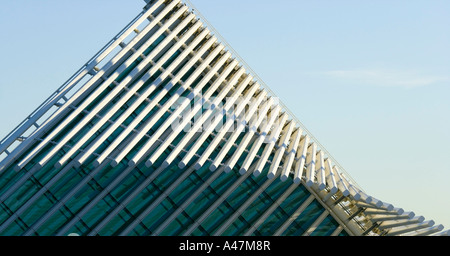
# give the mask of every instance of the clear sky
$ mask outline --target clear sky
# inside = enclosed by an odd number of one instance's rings
[[[450,65],[450,0],[379,0],[375,1],[347,0],[271,0],[191,0],[215,28],[302,122],[308,129],[369,195],[442,224],[449,230],[450,222]],[[141,0],[48,0],[44,1],[26,0],[2,1],[0,8],[0,30],[2,34],[0,42],[0,134],[2,138],[37,107],[140,12],[145,3]]]

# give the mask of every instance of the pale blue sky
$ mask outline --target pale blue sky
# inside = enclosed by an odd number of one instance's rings
[[[278,1],[260,0],[191,0],[202,13],[241,56],[351,175],[368,194],[444,225],[446,229],[450,228],[450,134],[450,1],[444,0],[352,0],[282,0]],[[144,4],[143,0],[41,0],[2,1],[0,8],[0,30],[2,34],[0,42],[0,134],[2,138],[29,114],[140,12]]]

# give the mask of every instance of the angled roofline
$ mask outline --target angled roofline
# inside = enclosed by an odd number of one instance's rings
[[[291,122],[288,126],[298,125],[298,133],[306,132],[305,138],[309,138],[314,143],[313,160],[309,163],[315,163],[316,150],[315,146],[319,146],[317,166],[321,168],[308,167],[307,178],[295,183],[301,182],[319,201],[328,211],[346,230],[355,235],[416,235],[433,234],[448,235],[448,231],[442,231],[443,225],[435,225],[434,221],[426,221],[422,216],[416,217],[414,213],[406,212],[402,209],[396,208],[391,204],[379,200],[366,194],[360,187],[329,153],[305,127],[289,109],[280,100],[279,104],[283,109],[284,115],[289,116]],[[37,134],[40,126],[37,122],[46,117],[52,107],[58,108],[65,104],[71,96],[67,96],[76,86],[84,75],[94,73],[98,70],[97,66],[105,56],[110,53],[112,46],[121,45],[124,37],[124,30],[133,30],[136,20],[148,18],[143,16],[146,10],[155,1],[144,0],[147,4],[142,12],[134,19],[115,37],[40,106],[26,119],[0,142],[0,172],[26,144],[21,142]],[[218,51],[225,47],[240,63],[245,70],[249,71],[251,76],[272,98],[276,96],[262,80],[233,49],[195,7],[191,12],[196,14],[208,29],[211,37],[215,37],[222,46]],[[188,0],[174,0],[177,2],[184,1],[183,9],[193,8],[195,6]],[[321,181],[314,181],[314,170],[321,174]],[[16,142],[20,142],[18,146],[10,151],[10,147]],[[324,182],[331,176],[337,176],[332,178],[334,182]],[[29,129],[33,126],[37,128],[28,135]],[[294,133],[294,128],[290,127],[289,136]],[[297,134],[295,138],[299,142],[301,136]],[[43,120],[42,125],[43,127],[48,120]],[[334,185],[327,188],[326,183]],[[273,168],[277,171],[278,165]],[[305,141],[306,148],[309,143]],[[6,158],[1,157],[6,153]],[[290,167],[284,170],[290,171]],[[327,177],[325,173],[331,173]],[[286,143],[282,143],[285,148]]]

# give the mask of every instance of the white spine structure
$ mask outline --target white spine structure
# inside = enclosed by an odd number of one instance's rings
[[[273,231],[273,235],[286,234],[299,215],[308,211],[315,199],[324,210],[300,235],[313,235],[331,218],[339,224],[330,235],[337,235],[344,230],[351,235],[449,235],[442,226],[366,194],[284,105],[278,104],[273,94],[267,87],[239,57],[201,15],[179,0],[148,0],[144,10],[91,60],[0,143],[0,170],[15,183],[1,183],[0,203],[10,210],[0,222],[0,233],[13,230],[12,225],[24,216],[46,195],[53,193],[56,200],[32,222],[25,222],[22,228],[24,236],[41,232],[58,213],[68,206],[73,198],[82,195],[88,185],[92,187],[97,176],[108,170],[122,169],[99,186],[98,191],[52,234],[63,235],[70,233],[80,220],[87,224],[86,216],[103,200],[114,193],[137,168],[144,174],[147,167],[154,172],[136,177],[136,184],[85,233],[89,235],[100,234],[124,210],[131,211],[134,200],[173,168],[182,169],[153,201],[134,213],[135,218],[119,229],[117,234],[126,235],[135,230],[192,175],[201,170],[208,169],[204,183],[189,194],[155,226],[149,229],[152,235],[164,235],[178,218],[224,175],[236,172],[241,176],[230,182],[213,203],[205,208],[181,234],[190,235],[206,224],[218,207],[237,198],[235,191],[245,185],[248,179],[262,179],[256,188],[245,194],[236,207],[210,235],[223,235],[274,184],[286,184],[286,189],[275,198],[273,204],[262,211],[242,234],[250,235],[259,230],[287,200],[294,196],[299,186],[304,187],[309,193]],[[35,181],[41,177],[47,177],[22,204],[12,205],[7,201],[31,181]],[[73,171],[88,169],[77,182],[59,194],[63,182]]]

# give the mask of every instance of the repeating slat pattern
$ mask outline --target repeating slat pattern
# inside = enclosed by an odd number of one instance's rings
[[[121,48],[102,68],[92,65],[82,71],[83,76],[90,73],[90,78],[48,118],[43,126],[38,129],[0,163],[0,201],[3,212],[0,216],[0,234],[46,234],[65,235],[73,229],[88,235],[107,234],[127,235],[134,234],[164,235],[174,231],[174,223],[186,221],[186,229],[176,234],[193,235],[197,234],[228,235],[238,231],[245,235],[259,234],[282,235],[348,234],[357,235],[449,235],[441,226],[368,195],[342,173],[325,152],[287,111],[276,104],[274,99],[234,57],[232,53],[213,35],[187,6],[178,0],[156,0],[147,2],[142,15],[94,62],[99,63],[116,47]],[[214,200],[198,209],[209,193],[216,194]],[[268,195],[273,203],[265,205],[261,198]],[[125,36],[135,33],[133,40],[125,42]],[[78,198],[89,198],[85,203],[78,205]],[[108,205],[108,211],[100,211],[101,205]],[[286,219],[276,219],[282,214]],[[199,178],[203,183],[195,183]]]

